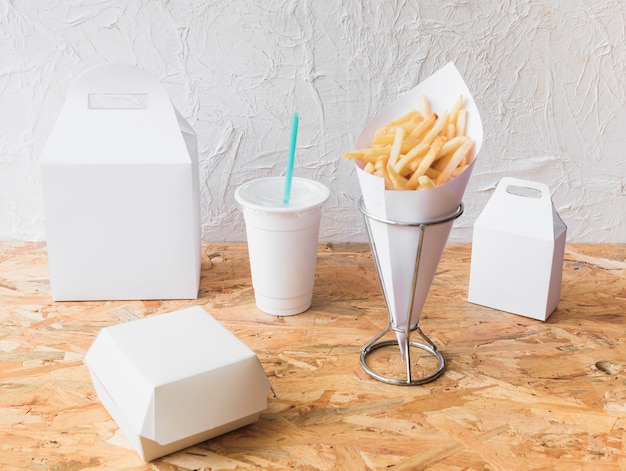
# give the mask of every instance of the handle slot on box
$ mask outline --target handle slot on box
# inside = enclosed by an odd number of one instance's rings
[[[508,185],[506,188],[506,192],[512,195],[517,196],[528,198],[535,198],[537,199],[542,197],[542,193],[540,189],[516,185]]]
[[[148,107],[148,93],[90,93],[88,96],[88,108],[91,110],[146,110]]]

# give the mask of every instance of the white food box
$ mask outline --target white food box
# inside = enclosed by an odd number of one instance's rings
[[[195,307],[104,328],[99,333],[85,357],[97,395],[132,446],[144,460],[148,461],[185,448],[256,421],[267,406],[267,394],[271,386],[255,353],[246,346],[201,307]]]
[[[148,73],[131,65],[113,64],[94,68],[81,75],[70,88],[66,100],[41,156],[45,222],[51,290],[54,301],[79,300],[151,299],[195,299],[198,295],[201,259],[200,216],[197,147],[196,134],[174,107],[162,85]]]
[[[507,177],[500,180],[494,193],[474,224],[468,301],[496,309],[544,321],[554,312],[560,299],[565,242],[567,229],[553,205],[548,187],[540,183]]]

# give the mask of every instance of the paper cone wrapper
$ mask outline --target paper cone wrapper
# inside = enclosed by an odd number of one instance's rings
[[[401,97],[369,122],[357,139],[356,148],[368,147],[379,128],[409,111],[417,108],[419,95],[426,95],[434,112],[442,113],[452,107],[459,95],[463,96],[465,108],[468,112],[467,135],[475,140],[474,159],[465,171],[447,183],[430,190],[405,191],[385,190],[384,179],[363,171],[361,162],[357,162],[357,172],[366,210],[375,216],[388,220],[409,223],[429,223],[453,216],[458,210],[483,141],[482,122],[477,108],[467,86],[453,63],[448,64]],[[370,220],[370,241],[378,259],[381,281],[386,297],[393,327],[405,331],[420,234],[420,227],[391,225]],[[424,227],[421,256],[419,262],[419,273],[409,321],[412,328],[417,325],[423,307],[454,221]],[[399,331],[398,338],[403,355],[404,334]]]

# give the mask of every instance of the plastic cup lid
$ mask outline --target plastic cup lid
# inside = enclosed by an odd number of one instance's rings
[[[268,177],[250,181],[236,189],[235,198],[239,204],[247,208],[265,211],[278,212],[291,212],[311,208],[320,205],[328,199],[330,192],[326,186],[316,181],[294,177],[292,181],[290,202],[286,205],[283,204],[284,177]]]

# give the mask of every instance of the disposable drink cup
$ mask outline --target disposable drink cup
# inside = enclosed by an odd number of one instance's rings
[[[283,205],[284,177],[270,177],[253,180],[236,189],[235,198],[242,208],[245,220],[252,281],[257,307],[264,312],[279,316],[286,316],[302,313],[311,306],[314,283],[322,205],[328,199],[330,192],[326,186],[318,182],[302,178],[292,178],[290,202]]]

